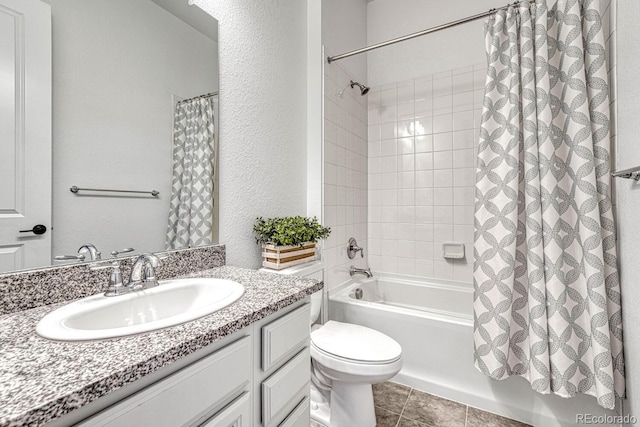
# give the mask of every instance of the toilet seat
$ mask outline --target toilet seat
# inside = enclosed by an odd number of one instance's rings
[[[363,326],[333,321],[329,321],[321,327],[311,333],[311,343],[318,353],[322,353],[326,358],[331,357],[347,362],[369,365],[376,365],[393,363],[401,358],[402,352],[401,346],[394,340],[381,332]]]

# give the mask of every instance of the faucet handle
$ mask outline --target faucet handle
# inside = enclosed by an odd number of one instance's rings
[[[54,261],[76,260],[80,262],[85,260],[85,256],[81,254],[79,255],[58,255],[54,257]]]
[[[357,242],[355,238],[351,237],[348,242],[348,249],[347,254],[349,258],[350,259],[354,259],[356,255],[357,251],[361,253],[361,258],[364,258],[364,248],[358,246]]]
[[[104,295],[107,296],[115,296],[124,294],[131,291],[124,285],[121,272],[120,265],[119,261],[112,261],[108,262],[104,261],[96,263],[90,265],[90,269],[95,271],[110,268],[114,269],[110,275],[108,288]]]
[[[115,250],[111,252],[111,256],[114,258],[115,258],[119,255],[125,253],[129,253],[135,251],[135,249],[131,247],[132,248],[127,248],[120,250]]]

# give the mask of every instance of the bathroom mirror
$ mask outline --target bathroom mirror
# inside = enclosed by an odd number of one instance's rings
[[[13,155],[45,158],[51,152],[51,173],[44,167],[37,171],[17,168],[0,173],[0,272],[64,264],[53,260],[56,255],[76,256],[82,244],[93,243],[102,253],[102,259],[109,259],[111,251],[134,247],[137,253],[217,243],[217,217],[218,53],[217,20],[186,0],[0,0],[0,37],[15,34],[14,44],[0,42],[0,66],[3,89],[16,82],[12,92],[0,91],[0,111],[8,106],[17,117],[21,108],[26,108],[25,133],[29,145],[29,108],[40,85],[29,81],[32,49],[32,32],[41,33],[48,23],[46,17],[38,18],[38,13],[50,10],[50,49],[43,34],[36,34],[43,42],[36,48],[46,70],[49,53],[52,73],[49,96],[45,87],[40,98],[50,99],[51,145],[35,154],[27,152]],[[29,210],[42,214],[50,203],[51,216],[3,226]],[[185,140],[211,138],[210,149],[193,151]],[[193,220],[185,225],[185,212],[179,209],[186,205],[209,207],[193,214]],[[174,243],[167,247],[171,207],[174,223],[181,223],[173,233]],[[29,209],[25,202],[35,198],[46,205]],[[181,135],[174,136],[174,122],[177,114]],[[196,233],[193,239],[174,239],[186,233]],[[34,232],[36,225],[46,225],[45,234]],[[37,197],[29,194],[38,187],[45,187]],[[138,191],[142,193],[86,190],[85,189]],[[202,164],[209,164],[211,170],[204,174]],[[210,193],[201,189],[204,184],[211,186]],[[21,90],[20,72],[26,80]],[[20,63],[21,54],[28,61]],[[46,123],[37,130],[47,130]],[[72,187],[81,189],[74,193]]]

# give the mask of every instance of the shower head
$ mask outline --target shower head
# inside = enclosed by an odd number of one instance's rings
[[[370,88],[360,83],[352,81],[351,79],[350,84],[351,88],[355,87],[353,86],[358,86],[361,91],[361,96],[363,96],[367,94],[369,92]]]

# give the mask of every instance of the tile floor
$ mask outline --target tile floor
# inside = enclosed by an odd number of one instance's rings
[[[526,427],[529,425],[506,418],[452,401],[422,392],[403,385],[391,382],[387,382],[373,386],[375,408],[376,412],[377,427]]]

